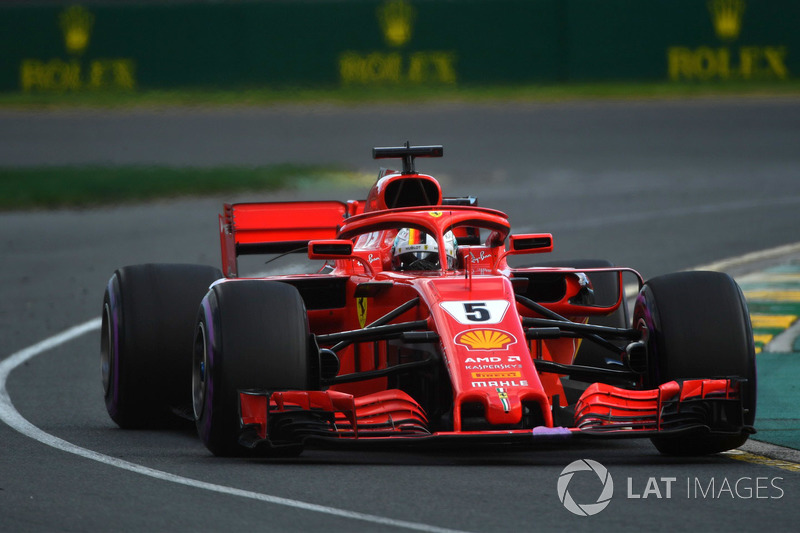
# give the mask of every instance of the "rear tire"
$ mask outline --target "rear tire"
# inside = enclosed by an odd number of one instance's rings
[[[648,354],[648,373],[644,386],[651,388],[676,379],[706,378],[735,376],[747,379],[740,390],[745,411],[744,424],[752,427],[755,419],[756,399],[756,374],[754,342],[747,305],[740,289],[733,279],[726,274],[715,272],[681,272],[654,278],[645,283],[637,298],[633,321],[634,327],[645,331]],[[669,455],[705,455],[739,447],[748,439],[747,434],[729,436],[709,435],[652,438],[653,443],[660,452]]]
[[[112,419],[122,428],[145,428],[171,425],[179,420],[171,412],[182,409],[190,414],[191,402],[191,386],[190,377],[193,333],[198,305],[211,284],[223,275],[218,269],[206,266],[173,264],[146,264],[120,268],[110,278],[104,296],[101,333],[101,373],[107,410]]]
[[[305,306],[296,287],[275,281],[245,280],[217,284],[203,299],[198,316],[193,354],[192,376],[193,406],[199,436],[208,449],[216,456],[236,456],[248,454],[250,450],[239,444],[240,424],[238,391],[244,389],[289,390],[309,390],[311,386],[309,358],[309,330]],[[296,455],[303,450],[299,444],[275,450],[272,455]]]

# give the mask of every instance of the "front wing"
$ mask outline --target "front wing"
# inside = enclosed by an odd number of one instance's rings
[[[335,443],[466,442],[544,442],[581,437],[610,438],[667,436],[687,433],[733,435],[756,432],[753,428],[744,424],[743,402],[740,396],[741,379],[694,379],[669,382],[651,390],[631,390],[600,383],[593,384],[584,392],[575,406],[573,427],[537,427],[530,429],[512,429],[473,431],[430,431],[426,414],[412,397],[400,390],[389,390],[360,397],[336,391],[240,391],[241,432],[239,442],[249,448],[290,446],[311,439]]]

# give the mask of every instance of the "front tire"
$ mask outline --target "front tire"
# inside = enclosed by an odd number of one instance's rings
[[[736,376],[747,380],[741,387],[745,426],[752,426],[755,420],[756,398],[756,376],[755,351],[749,315],[743,294],[733,279],[726,274],[715,272],[681,272],[650,279],[643,287],[638,296],[634,311],[633,325],[646,333],[648,356],[648,372],[644,385],[650,389],[672,380]],[[669,455],[705,455],[739,447],[747,440],[748,434],[744,432],[740,435],[708,435],[652,438],[653,443],[660,452]]]
[[[309,330],[305,306],[296,287],[275,281],[244,280],[217,284],[203,299],[198,316],[193,354],[192,387],[193,407],[199,436],[208,449],[216,456],[234,456],[246,454],[248,450],[240,444],[239,390],[247,389],[276,390],[309,390],[311,386],[309,358]],[[279,454],[298,454],[303,448],[298,444],[275,452]]]

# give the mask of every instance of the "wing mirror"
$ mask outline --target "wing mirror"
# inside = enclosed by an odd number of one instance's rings
[[[315,240],[308,243],[308,255],[311,260],[325,260],[342,259],[351,258],[353,251],[353,242],[349,240]]]
[[[522,234],[509,236],[509,248],[505,254],[521,254],[544,253],[548,253],[553,251],[553,238],[551,233],[542,233],[540,234]]]
[[[309,241],[308,248],[308,257],[312,260],[334,260],[353,259],[364,266],[369,275],[374,275],[374,270],[368,261],[361,257],[353,254],[353,242],[346,239],[337,239],[335,240],[317,240]]]

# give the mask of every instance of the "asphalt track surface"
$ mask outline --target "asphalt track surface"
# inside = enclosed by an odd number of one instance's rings
[[[419,161],[419,168],[441,176],[447,194],[476,194],[483,205],[508,211],[517,230],[555,232],[556,257],[602,257],[639,270],[648,277],[797,241],[800,198],[800,104],[797,100],[700,100],[688,102],[597,103],[489,106],[405,106],[354,108],[31,113],[0,111],[0,164],[262,164],[282,161],[340,163],[356,169],[375,169],[368,148],[405,142],[445,144],[444,160]],[[117,430],[104,411],[98,366],[99,336],[93,331],[40,353],[12,371],[5,386],[13,406],[0,407],[6,419],[16,411],[38,431],[111,459],[105,463],[49,446],[0,423],[0,531],[435,531],[442,527],[460,531],[671,530],[677,525],[701,529],[794,529],[799,518],[800,473],[719,456],[691,460],[660,457],[648,442],[618,441],[529,450],[361,451],[309,450],[297,460],[220,460],[209,455],[191,431],[135,432]],[[164,201],[153,204],[85,210],[0,214],[0,358],[18,354],[42,340],[99,317],[103,287],[115,267],[146,261],[218,264],[217,212],[224,198]],[[601,462],[614,478],[614,496],[605,510],[592,517],[575,517],[560,504],[556,489],[559,474],[569,463],[586,457]],[[592,503],[600,493],[597,477],[576,475],[568,490],[582,503]],[[279,196],[348,199],[365,191],[315,190]]]

